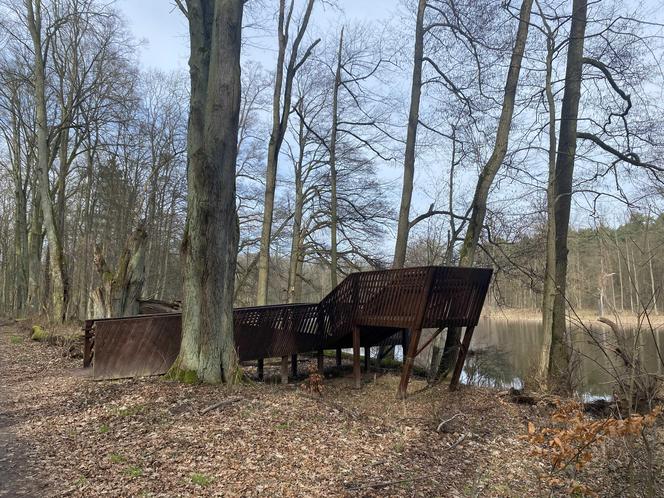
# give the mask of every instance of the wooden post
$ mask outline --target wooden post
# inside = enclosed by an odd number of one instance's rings
[[[370,354],[371,348],[365,345],[364,350],[364,367],[365,373],[369,373],[370,359]]]
[[[324,352],[323,350],[319,350],[317,354],[317,369],[319,374],[323,374],[324,372]]]
[[[297,363],[298,359],[297,358],[297,354],[293,354],[291,357],[291,374],[293,378],[297,377],[298,372]]]
[[[86,368],[90,366],[92,362],[92,355],[93,339],[92,330],[94,322],[93,320],[86,320],[84,327],[84,352],[83,367]]]
[[[458,385],[465,361],[469,348],[474,330],[474,327],[467,327],[461,344],[454,371],[453,372],[449,388],[451,390],[457,390]]]
[[[405,357],[402,369],[402,375],[397,394],[400,398],[405,399],[407,392],[407,388],[414,362],[414,359],[418,351],[418,346],[424,320],[429,297],[437,268],[432,266],[427,273],[425,282],[414,315],[413,324],[411,328],[409,345],[407,355],[404,350]]]
[[[360,328],[357,326],[353,326],[352,335],[353,333],[353,371],[355,383],[355,388],[360,390],[361,386],[361,381],[360,358]]]
[[[410,332],[410,342],[407,353],[405,353],[404,362],[402,368],[402,373],[398,391],[398,396],[403,399],[406,397],[408,384],[414,363],[415,354],[416,354],[421,333],[421,329],[417,329]]]
[[[336,351],[336,365],[337,367],[341,367],[342,365],[342,350],[341,348],[337,348]]]
[[[257,371],[258,379],[262,381],[264,378],[264,360],[265,359],[261,358],[257,360]]]
[[[281,367],[280,371],[281,377],[281,383],[283,384],[287,384],[288,382],[288,356],[282,356],[281,359]]]
[[[405,361],[408,349],[409,339],[410,339],[409,335],[409,331],[405,328],[402,332],[402,364],[406,362]]]

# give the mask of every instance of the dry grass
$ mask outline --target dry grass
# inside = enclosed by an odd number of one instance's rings
[[[516,309],[493,307],[485,306],[482,315],[484,317],[494,319],[503,319],[509,321],[536,321],[541,322],[542,318],[541,311],[530,309]],[[623,312],[615,314],[607,310],[606,316],[628,327],[635,327],[641,322],[644,327],[647,327],[647,322],[645,322],[643,317],[630,312]],[[575,310],[574,314],[571,319],[573,323],[579,321],[587,326],[598,327],[605,327],[597,321],[599,317],[596,310]],[[650,314],[648,318],[654,328],[664,327],[664,315],[658,315]]]

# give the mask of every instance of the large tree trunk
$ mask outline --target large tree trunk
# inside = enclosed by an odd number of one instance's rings
[[[404,161],[404,172],[401,201],[398,222],[397,234],[393,264],[393,268],[402,268],[405,264],[410,225],[410,211],[413,188],[415,165],[415,154],[422,81],[422,70],[424,50],[424,17],[427,0],[419,0],[415,31],[415,41],[410,105]]]
[[[29,261],[28,284],[28,308],[31,313],[37,313],[42,309],[41,288],[41,261],[44,235],[43,230],[43,220],[41,206],[41,196],[37,188],[34,189],[31,211],[31,218],[28,239],[28,257]]]
[[[295,201],[292,232],[291,248],[289,265],[287,303],[297,303],[301,298],[301,276],[299,272],[303,256],[303,240],[302,225],[304,196],[302,174],[306,144],[304,117],[302,107],[302,102],[300,102],[300,106],[298,136],[298,157],[295,163]]]
[[[460,253],[459,266],[470,266],[474,264],[475,254],[479,244],[479,239],[483,229],[486,214],[488,195],[497,173],[502,165],[507,152],[517,89],[522,62],[528,35],[533,0],[523,0],[520,10],[518,29],[505,85],[503,103],[492,154],[483,168],[478,179],[474,196],[471,207],[471,213],[466,234]],[[459,328],[451,328],[447,333],[444,351],[439,372],[444,375],[448,373],[456,362],[461,331]]]
[[[568,342],[566,320],[566,286],[568,255],[567,242],[571,204],[573,175],[576,149],[578,113],[582,75],[583,55],[587,10],[587,0],[574,0],[566,69],[565,84],[561,113],[560,136],[558,146],[554,187],[555,245],[555,278],[556,290],[551,328],[544,333],[551,335],[551,345],[548,382],[551,387],[569,393],[572,387],[569,369],[570,352]]]
[[[45,64],[42,42],[42,34],[41,3],[37,2],[34,10],[32,0],[28,0],[26,4],[27,8],[27,21],[33,44],[34,59],[33,78],[35,105],[37,148],[38,188],[40,192],[44,224],[49,245],[49,261],[51,292],[51,307],[50,312],[54,320],[62,322],[66,317],[69,293],[65,259],[62,243],[62,238],[59,232],[50,193],[49,176],[49,170],[51,162],[48,138],[49,132],[47,118]]]
[[[191,93],[188,138],[188,190],[187,219],[182,248],[184,268],[182,334],[180,353],[170,372],[171,377],[187,381],[198,380],[210,383],[226,382],[234,383],[239,375],[238,358],[233,337],[233,292],[239,233],[236,206],[236,164],[241,89],[240,66],[241,30],[244,0],[187,0],[186,7],[189,24]]]
[[[94,318],[106,318],[139,315],[139,307],[145,276],[145,243],[147,235],[141,223],[126,242],[124,250],[118,263],[117,269],[114,273],[109,267],[102,252],[101,246],[97,245],[95,249],[94,262],[101,279],[102,285],[93,291],[91,296],[93,307]]]

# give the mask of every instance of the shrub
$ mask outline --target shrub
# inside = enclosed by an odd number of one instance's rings
[[[575,476],[593,459],[595,450],[600,443],[610,438],[614,439],[623,438],[633,440],[644,436],[644,431],[655,424],[656,418],[662,414],[662,407],[657,407],[645,415],[634,414],[626,418],[608,418],[594,419],[586,416],[581,403],[575,402],[559,403],[551,418],[554,425],[550,427],[536,428],[532,422],[528,422],[528,434],[523,437],[535,446],[534,454],[549,465],[549,472],[545,479],[550,486],[559,487],[567,487],[570,494],[594,495],[593,491],[575,480]]]

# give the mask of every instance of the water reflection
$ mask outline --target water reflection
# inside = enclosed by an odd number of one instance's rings
[[[483,317],[475,330],[471,347],[473,354],[469,357],[464,373],[465,380],[491,387],[522,387],[522,381],[532,375],[536,366],[543,343],[542,322],[531,320],[513,320]],[[612,380],[618,372],[621,363],[613,353],[604,354],[598,345],[603,345],[605,350],[616,347],[615,340],[611,331],[608,327],[599,324],[591,326],[590,331],[574,326],[572,335],[574,347],[579,353],[579,392],[586,397],[604,397],[612,394]],[[641,361],[646,371],[662,374],[662,363],[658,355],[658,350],[664,343],[664,331],[660,328],[653,332],[645,326],[638,334],[635,327],[628,329],[627,342],[630,346],[636,346]]]

